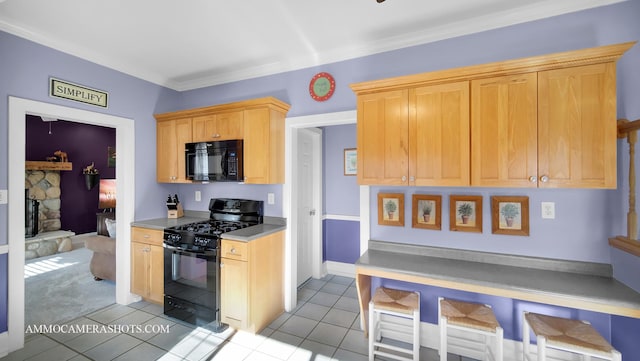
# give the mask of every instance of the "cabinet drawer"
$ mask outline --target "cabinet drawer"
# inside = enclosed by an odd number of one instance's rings
[[[158,230],[145,228],[135,227],[131,227],[132,237],[132,241],[135,242],[144,243],[158,246],[163,247],[163,230]]]
[[[222,249],[221,258],[227,258],[245,261],[247,261],[248,257],[248,244],[245,242],[225,240],[222,240],[222,244],[221,249]]]

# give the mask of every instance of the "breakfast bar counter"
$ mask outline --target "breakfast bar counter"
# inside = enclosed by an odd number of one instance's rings
[[[612,277],[611,266],[606,264],[549,259],[411,245],[377,241],[370,241],[368,251],[364,253],[356,263],[356,280],[361,312],[366,327],[368,305],[371,295],[371,277],[384,278],[465,291],[593,311],[636,318],[640,318],[640,294]]]

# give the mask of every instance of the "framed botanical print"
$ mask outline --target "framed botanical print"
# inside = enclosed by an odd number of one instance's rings
[[[492,233],[497,234],[518,235],[525,236],[529,236],[529,204],[527,196],[491,196],[491,203],[492,227]]]
[[[412,197],[412,227],[415,228],[431,229],[436,230],[441,230],[441,195],[436,195],[414,194]]]
[[[462,195],[450,195],[449,207],[450,209],[450,230],[452,231],[473,232],[482,233],[482,196]]]
[[[404,194],[400,193],[378,193],[378,224],[383,225],[400,226],[404,226]]]
[[[344,176],[352,176],[357,175],[357,148],[350,148],[348,149],[344,149]]]

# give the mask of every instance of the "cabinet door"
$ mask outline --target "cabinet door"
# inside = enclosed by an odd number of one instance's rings
[[[149,269],[148,292],[148,299],[161,305],[164,301],[164,251],[163,247],[155,246],[149,246],[148,256],[149,258]]]
[[[429,86],[413,89],[409,91],[409,184],[416,186],[469,186],[469,81],[455,83]]]
[[[223,140],[243,139],[243,117],[243,111],[237,111],[235,112],[230,112],[214,114],[204,116],[194,117],[192,121],[193,137],[193,142],[199,142]]]
[[[477,186],[502,187],[537,187],[538,167],[537,160],[537,73],[498,77],[472,81],[471,90],[472,97],[471,136],[471,161],[472,185]]]
[[[166,183],[183,182],[187,182],[185,172],[185,144],[192,141],[192,127],[190,118],[172,120],[157,122],[157,133],[156,137],[157,143],[157,152],[156,156],[157,168],[157,181]]]
[[[245,183],[258,184],[279,184],[284,183],[284,114],[265,107],[261,108],[249,109],[244,111],[244,177]]]
[[[135,242],[131,242],[131,292],[139,295],[143,297],[147,297],[148,293],[149,267],[148,252],[147,250],[150,246],[146,244]]]
[[[227,323],[233,327],[242,329],[246,327],[248,319],[248,263],[244,261],[240,261],[232,259],[221,258],[221,302],[220,309],[222,322]]]
[[[358,155],[357,159],[358,167],[357,175],[359,184],[366,185],[408,185],[408,154],[409,150],[408,127],[408,90],[396,90],[358,96],[357,105],[357,143]]]
[[[233,112],[220,113],[216,115],[216,134],[218,140],[226,140],[243,139],[244,135],[244,111],[237,111]]]
[[[569,187],[576,188],[616,188],[616,76],[614,63],[598,64],[539,72],[538,109],[538,134],[540,187],[559,188]]]

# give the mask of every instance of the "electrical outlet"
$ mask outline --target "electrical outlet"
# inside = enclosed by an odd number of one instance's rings
[[[541,202],[541,208],[542,218],[545,219],[555,219],[555,203],[553,202]]]
[[[275,194],[273,193],[268,193],[268,204],[271,205],[275,204]]]
[[[8,202],[8,190],[4,189],[2,190],[0,190],[0,204],[7,204]]]
[[[201,191],[195,191],[195,200],[196,202],[200,202],[201,200]]]

